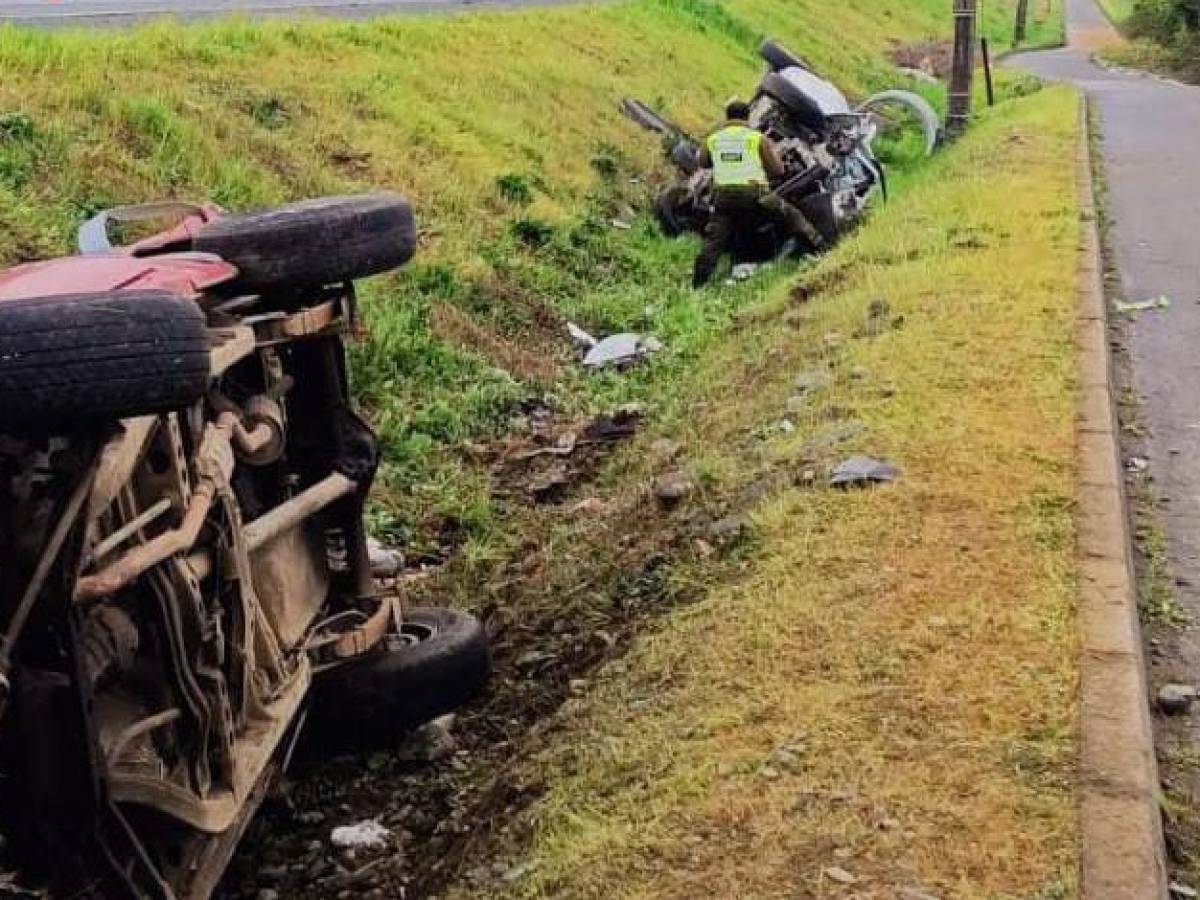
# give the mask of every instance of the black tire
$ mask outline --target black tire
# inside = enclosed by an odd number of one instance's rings
[[[319,198],[259,212],[221,218],[205,226],[193,241],[193,249],[218,255],[238,268],[242,285],[253,288],[310,287],[340,283],[388,271],[405,264],[416,250],[416,225],[411,205],[405,198],[389,192],[365,195]]]
[[[405,610],[404,632],[416,640],[412,644],[384,648],[325,673],[314,684],[310,719],[314,737],[323,744],[381,746],[394,742],[399,735],[460,707],[482,691],[490,672],[490,653],[483,629],[474,617],[462,611],[444,608],[420,607]]]
[[[811,71],[810,67],[807,62],[774,40],[766,40],[760,45],[759,52],[760,57],[768,64],[772,71],[777,72],[787,68],[796,67]]]
[[[210,367],[210,349],[203,313],[193,301],[160,290],[93,293],[0,301],[0,426],[7,430],[80,425],[183,408],[199,400],[207,390]]]

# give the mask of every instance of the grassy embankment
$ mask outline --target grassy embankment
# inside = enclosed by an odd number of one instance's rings
[[[883,54],[891,42],[946,36],[950,20],[940,0],[856,0],[835,4],[773,0],[645,0],[608,5],[443,19],[411,18],[359,23],[156,25],[129,33],[53,34],[0,30],[0,264],[68,250],[77,221],[98,207],[165,196],[209,198],[236,209],[321,193],[392,188],[414,197],[423,227],[420,260],[400,275],[375,280],[364,293],[372,339],[354,352],[359,393],[381,429],[387,455],[377,528],[411,542],[446,519],[483,541],[501,529],[485,480],[455,452],[462,443],[505,429],[518,402],[549,387],[567,412],[654,394],[683,375],[693,359],[727,329],[733,309],[761,293],[766,281],[694,297],[684,286],[694,244],[662,242],[644,216],[629,234],[608,226],[629,202],[639,206],[664,175],[655,141],[619,117],[614,104],[627,93],[656,102],[696,133],[707,127],[731,92],[750,90],[761,67],[753,50],[760,35],[781,37],[855,95],[896,83]],[[561,319],[565,315],[598,333],[631,328],[656,332],[671,349],[660,365],[633,378],[586,382],[569,369]],[[1003,46],[1009,17],[1006,3],[988,3],[985,29]],[[1040,17],[1036,36],[1053,36],[1055,17]]]
[[[393,187],[417,197],[423,220],[422,260],[403,273],[373,281],[364,294],[372,339],[354,353],[359,390],[380,426],[388,459],[380,526],[400,531],[439,515],[464,525],[472,539],[450,579],[473,601],[481,572],[509,541],[534,546],[519,586],[543,578],[541,600],[597,622],[614,613],[594,575],[641,529],[683,534],[693,506],[781,476],[809,486],[768,491],[732,561],[744,574],[737,585],[711,586],[700,544],[687,563],[654,569],[650,600],[702,596],[588,688],[534,758],[505,748],[546,790],[530,870],[509,889],[530,896],[820,896],[841,890],[820,875],[830,865],[853,872],[863,893],[922,883],[956,897],[1069,897],[1076,849],[1070,776],[1075,744],[1071,561],[1071,315],[1076,216],[1071,184],[1076,120],[1071,95],[1059,89],[1001,107],[947,156],[902,178],[899,199],[805,277],[809,306],[791,310],[777,271],[742,286],[696,295],[683,287],[694,244],[663,242],[644,216],[625,232],[607,223],[659,176],[656,145],[615,114],[616,98],[640,94],[699,132],[731,91],[750,89],[760,68],[752,50],[760,34],[781,37],[856,94],[893,84],[888,42],[946,36],[950,24],[944,0],[730,0],[641,0],[611,5],[443,20],[147,28],[92,37],[0,32],[0,260],[66,250],[72,225],[94,207],[161,195],[210,196],[235,208],[331,191]],[[567,417],[631,398],[650,401],[650,433],[599,482],[609,512],[576,519],[507,509],[490,497],[486,474],[456,448],[507,426],[518,401],[547,391]],[[559,319],[565,314],[598,332],[632,327],[657,332],[670,350],[630,376],[584,380],[569,367]],[[889,456],[904,469],[900,484],[874,493],[838,494],[818,487],[824,467],[854,449]],[[661,464],[648,442],[663,434],[676,440],[699,494],[665,517],[641,487]],[[817,367],[835,378],[783,435],[777,430],[796,372]],[[988,3],[985,27],[1001,47],[1012,17],[1008,4]],[[864,330],[865,311],[872,300],[886,299],[887,313]],[[520,594],[508,618],[532,617]]]
[[[478,880],[452,896],[687,898],[899,897],[905,887],[946,898],[1076,897],[1077,842],[1073,782],[1077,743],[1073,547],[1073,284],[1079,223],[1070,159],[1079,140],[1075,94],[1056,88],[1002,109],[912,182],[910,192],[817,267],[791,297],[780,288],[743,316],[744,330],[699,368],[704,398],[676,427],[692,469],[723,485],[757,466],[782,468],[795,486],[773,495],[753,516],[756,544],[742,581],[714,586],[598,677],[586,696],[565,706],[549,736],[507,775],[506,784],[544,784],[544,796],[506,833],[533,837],[500,844],[499,855],[512,861],[511,882]],[[808,484],[807,474],[851,450],[885,455],[904,470],[897,485],[867,493],[843,493]],[[826,371],[834,384],[814,397],[794,436],[763,436],[762,425],[778,418],[797,372]],[[832,452],[824,440],[850,414],[867,428]],[[883,331],[864,327],[873,300],[889,304]]]

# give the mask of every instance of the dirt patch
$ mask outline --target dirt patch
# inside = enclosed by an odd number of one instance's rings
[[[889,52],[888,56],[898,67],[916,69],[938,78],[946,77],[950,73],[952,60],[953,48],[950,41],[926,40],[912,43],[895,44]]]
[[[667,577],[678,562],[703,558],[720,567],[724,554],[743,544],[749,532],[743,514],[784,479],[775,471],[723,500],[683,504],[669,512],[653,498],[653,477],[613,480],[603,489],[590,487],[616,449],[637,434],[643,418],[635,406],[580,422],[565,422],[541,405],[525,408],[517,430],[490,446],[475,449],[479,464],[487,466],[521,536],[507,557],[482,571],[461,553],[443,567],[414,569],[399,580],[406,603],[450,605],[470,591],[490,633],[495,672],[487,695],[458,714],[453,745],[431,759],[413,760],[391,750],[319,761],[299,753],[289,777],[264,804],[227,876],[221,897],[284,897],[429,897],[471,865],[476,847],[499,831],[540,794],[540,785],[511,777],[509,764],[554,721],[554,713],[585,688],[592,670],[624,653],[635,633],[695,594]],[[382,847],[367,851],[338,850],[330,841],[332,828],[369,819],[377,820],[390,833]],[[665,467],[675,464],[679,448],[659,440],[641,455]],[[504,866],[497,864],[487,878],[504,878]]]

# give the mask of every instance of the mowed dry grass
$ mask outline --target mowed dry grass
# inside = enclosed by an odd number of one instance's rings
[[[1074,780],[1077,745],[1073,482],[1073,289],[1079,222],[1071,161],[1078,139],[1076,95],[1057,88],[1000,109],[914,181],[905,195],[807,276],[819,289],[801,308],[782,291],[703,369],[705,399],[679,420],[679,434],[701,483],[711,485],[763,467],[793,472],[798,479],[853,451],[894,460],[904,472],[895,486],[851,494],[802,485],[772,494],[754,513],[755,544],[736,583],[712,585],[703,601],[673,613],[564,707],[554,725],[513,769],[512,780],[545,786],[541,800],[499,837],[498,856],[512,862],[509,882],[490,892],[514,897],[615,898],[896,898],[909,887],[943,898],[1066,898],[1078,893]],[[797,372],[828,370],[834,385],[815,396],[792,436],[752,437],[780,418]],[[833,416],[860,419],[867,431],[832,451],[818,449]],[[871,302],[886,299],[891,324],[877,337],[858,334]],[[478,884],[464,883],[452,897],[484,896]]]

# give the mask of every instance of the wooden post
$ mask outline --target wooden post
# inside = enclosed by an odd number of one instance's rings
[[[1014,32],[1014,47],[1019,46],[1025,42],[1027,35],[1027,30],[1028,10],[1029,0],[1018,0],[1016,11],[1016,18]]]
[[[966,130],[970,120],[972,100],[972,88],[975,64],[976,0],[954,0],[955,34],[948,110],[947,133],[951,138],[959,136]]]
[[[986,37],[981,39],[982,58],[984,69],[986,84],[986,91],[987,103],[989,107],[995,106],[995,94],[993,73],[988,41]]]

